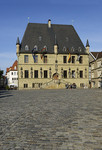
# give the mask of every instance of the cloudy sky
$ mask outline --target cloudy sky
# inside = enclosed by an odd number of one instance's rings
[[[36,23],[47,23],[48,19],[51,19],[52,24],[69,24],[67,25],[73,24],[84,45],[86,45],[86,41],[88,38],[90,45],[90,51],[102,51],[102,0],[0,0],[0,69],[6,70],[7,67],[10,67],[17,58],[16,55],[16,42],[18,35],[21,41],[27,25],[28,21],[28,17],[30,17],[29,22]]]

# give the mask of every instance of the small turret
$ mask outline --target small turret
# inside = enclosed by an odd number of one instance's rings
[[[20,44],[19,37],[17,37],[16,48],[16,54],[19,54],[20,48]]]
[[[87,38],[86,47],[90,47],[88,39]]]
[[[86,47],[86,51],[89,55],[89,49],[90,47],[88,39],[87,38]]]

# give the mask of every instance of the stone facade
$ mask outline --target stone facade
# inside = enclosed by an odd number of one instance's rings
[[[56,72],[56,65],[57,65],[58,81],[62,83],[57,85],[60,87],[65,87],[66,82],[67,83],[72,84],[72,83],[76,83],[77,87],[81,87],[84,86],[88,87],[89,80],[88,77],[89,76],[88,73],[89,66],[88,65],[88,55],[82,55],[83,59],[83,61],[81,65],[78,60],[77,62],[77,55],[72,55],[76,57],[75,58],[75,63],[63,63],[63,58],[64,56],[68,57],[68,55],[57,55],[58,64],[55,63],[56,57],[56,55],[52,54],[46,54],[47,58],[47,63],[44,63],[42,59],[41,61],[40,54],[36,55],[38,56],[38,63],[34,63],[34,62],[33,58],[31,54],[28,54],[28,61],[28,63],[24,63],[24,56],[27,55],[27,54],[20,54],[18,58],[19,62],[18,68],[19,76],[19,89],[24,89],[24,88],[24,84],[27,84],[27,87],[25,87],[26,88],[28,88],[32,89],[34,85],[34,88],[39,88],[44,84],[52,81],[53,83],[53,76]],[[35,70],[38,70],[38,77],[33,77],[35,76],[34,73]],[[25,76],[25,70],[28,70],[28,76],[26,79]],[[44,75],[44,71],[47,71],[47,79],[45,74],[45,77]],[[80,75],[80,71],[84,72],[83,73],[82,78]],[[75,75],[72,76],[72,71],[74,72],[75,70]],[[41,69],[42,67],[42,71]],[[63,73],[64,71],[64,75]]]
[[[21,89],[30,89],[49,88],[65,88],[66,83],[67,84],[70,85],[74,83],[75,83],[78,88],[82,87],[88,87],[89,85],[89,45],[87,44],[85,49],[83,51],[81,49],[73,50],[73,53],[70,49],[70,47],[68,51],[68,47],[65,47],[65,53],[61,51],[64,51],[59,47],[60,43],[60,39],[58,42],[58,44],[56,44],[56,36],[55,38],[55,42],[53,45],[53,51],[51,48],[51,54],[49,50],[45,53],[43,54],[39,51],[35,52],[37,53],[32,53],[32,51],[26,51],[24,48],[24,52],[22,49],[23,49],[22,46],[23,44],[20,45],[19,39],[17,39],[17,44],[16,42],[17,49],[16,51],[18,59],[18,88]],[[24,37],[22,41],[22,43],[27,42],[24,41]],[[50,25],[50,28],[55,27],[52,25]],[[28,31],[26,31],[24,36],[25,36]],[[83,48],[85,47],[82,44]],[[80,47],[80,45],[77,46]],[[80,53],[81,51],[83,52],[81,53]],[[67,60],[71,59],[70,60],[70,61]],[[50,31],[51,33],[51,28]],[[27,46],[26,44],[24,45]]]
[[[92,52],[92,54],[94,57],[94,61],[90,62],[91,66],[91,87],[94,88],[101,88],[102,86],[102,52]]]

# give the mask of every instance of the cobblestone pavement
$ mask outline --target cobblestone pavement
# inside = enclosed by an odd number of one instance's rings
[[[102,89],[90,89],[82,90],[76,89],[70,90],[65,89],[63,90],[37,90],[31,91],[33,90],[23,91],[0,91],[0,150],[102,150]]]

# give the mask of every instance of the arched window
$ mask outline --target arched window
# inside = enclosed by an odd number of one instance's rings
[[[25,48],[26,51],[30,50],[29,49],[28,45],[26,45]]]

